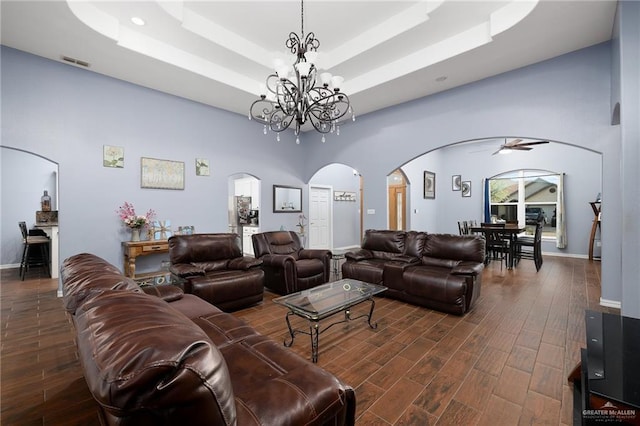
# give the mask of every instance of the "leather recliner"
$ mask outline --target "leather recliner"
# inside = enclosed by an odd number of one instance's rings
[[[234,233],[178,235],[169,238],[170,271],[186,280],[184,284],[184,291],[197,296],[225,311],[234,310],[255,304],[263,300],[264,286],[264,273],[260,267],[261,261],[251,257],[243,256],[240,244],[240,237]]]
[[[255,257],[262,261],[262,268],[265,273],[265,286],[279,294],[284,295],[315,287],[329,281],[330,275],[331,251],[322,249],[303,249],[297,233],[289,231],[273,231],[253,234],[252,239]]]

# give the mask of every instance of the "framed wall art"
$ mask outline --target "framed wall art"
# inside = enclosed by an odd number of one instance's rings
[[[195,163],[196,171],[196,175],[199,176],[210,176],[209,161],[208,159],[200,158],[196,158]]]
[[[334,200],[337,201],[356,201],[356,194],[355,192],[347,191],[334,191]]]
[[[465,181],[461,182],[461,192],[462,197],[471,197],[471,181]]]
[[[460,191],[461,189],[461,175],[453,175],[452,178],[452,191]]]
[[[436,180],[435,182],[436,176],[434,172],[424,171],[424,199],[435,199],[435,188]]]
[[[141,157],[141,188],[184,190],[184,162]]]
[[[120,168],[124,168],[124,148],[122,147],[106,145],[103,145],[103,167]]]

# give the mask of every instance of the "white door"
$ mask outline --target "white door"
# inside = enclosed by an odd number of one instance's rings
[[[331,224],[331,195],[332,191],[331,187],[312,186],[310,189],[309,228],[308,235],[309,248],[314,248],[331,249],[332,242],[331,237],[332,233]]]

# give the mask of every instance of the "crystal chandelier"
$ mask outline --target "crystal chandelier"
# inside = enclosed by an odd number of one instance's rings
[[[267,134],[268,129],[277,133],[276,139],[280,141],[280,133],[290,127],[293,122],[295,127],[296,143],[300,143],[299,135],[301,127],[308,122],[322,135],[322,142],[325,143],[325,134],[334,132],[339,135],[339,120],[345,117],[355,120],[348,96],[339,90],[344,78],[325,72],[320,73],[315,65],[319,43],[312,31],[304,37],[304,4],[301,0],[301,37],[292,31],[284,45],[297,57],[292,67],[278,58],[273,62],[276,73],[268,76],[265,84],[260,84],[260,98],[253,102],[250,108],[249,118],[264,124],[264,133]],[[316,85],[318,77],[321,85]]]

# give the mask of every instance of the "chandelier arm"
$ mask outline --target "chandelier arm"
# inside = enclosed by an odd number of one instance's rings
[[[268,125],[272,131],[281,132],[289,128],[295,120],[295,135],[299,134],[301,126],[310,121],[315,130],[323,134],[333,131],[341,118],[348,114],[354,117],[348,96],[337,89],[331,89],[326,85],[316,86],[318,70],[313,63],[308,63],[305,53],[318,50],[320,44],[314,33],[310,32],[305,35],[304,28],[304,0],[301,0],[301,32],[299,37],[295,32],[290,32],[285,45],[296,57],[293,67],[295,74],[295,82],[287,78],[279,78],[277,73],[269,75],[266,80],[267,93],[261,94],[261,98],[253,102],[250,107],[250,117],[261,123]],[[304,66],[298,65],[305,62]]]

